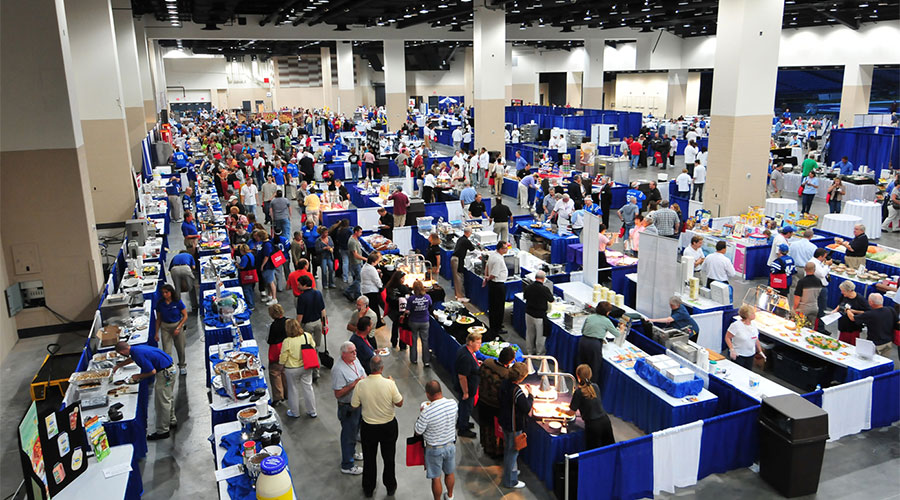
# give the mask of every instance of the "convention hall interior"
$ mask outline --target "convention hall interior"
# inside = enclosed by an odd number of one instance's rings
[[[0,500],[30,500],[549,499],[734,498],[897,499],[900,486],[900,205],[900,0],[0,0],[0,376],[0,412],[10,434],[0,433]]]

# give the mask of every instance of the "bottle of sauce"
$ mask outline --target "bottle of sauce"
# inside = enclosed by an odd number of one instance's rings
[[[256,496],[257,500],[293,500],[293,493],[291,479],[286,468],[286,462],[282,456],[273,456],[264,459],[261,463],[261,473],[257,480],[256,487]]]

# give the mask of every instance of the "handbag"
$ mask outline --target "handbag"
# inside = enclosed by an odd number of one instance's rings
[[[779,273],[775,274],[770,274],[770,278],[769,283],[771,287],[779,289],[783,289],[787,288],[787,277],[786,273]]]
[[[407,345],[412,345],[412,334],[411,330],[402,327],[398,328],[398,333],[399,341]]]
[[[272,263],[275,268],[279,268],[281,266],[286,263],[286,258],[282,251],[278,250],[272,254],[271,259]]]
[[[304,343],[301,349],[301,353],[304,369],[307,370],[319,368],[320,365],[317,351],[306,340],[309,333],[304,333]]]
[[[900,330],[894,330],[893,343],[898,346],[900,346]]]
[[[239,273],[239,280],[241,285],[259,283],[258,274],[256,269],[251,269],[247,270],[241,270]]]
[[[830,203],[831,199],[831,192],[828,192],[826,195],[825,200],[826,204]]]
[[[804,187],[805,187],[805,183],[801,183],[801,184],[798,190],[798,195],[803,195]]]
[[[425,449],[423,436],[415,435],[414,436],[407,438],[406,451],[406,466],[425,466]]]
[[[522,430],[521,434],[515,435],[514,442],[516,451],[519,451],[527,446],[527,434]],[[514,431],[516,422],[515,415],[516,398],[515,394],[513,399],[512,420],[512,426]]]

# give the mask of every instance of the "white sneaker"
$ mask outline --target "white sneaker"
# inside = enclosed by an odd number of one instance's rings
[[[515,489],[521,489],[525,487],[527,485],[522,481],[518,481],[518,483],[514,486],[512,487]]]
[[[356,452],[354,455],[354,460],[361,461],[363,460],[363,454],[360,452]]]
[[[363,469],[361,467],[353,465],[350,469],[341,469],[341,472],[345,474],[354,475],[359,475],[363,473]]]

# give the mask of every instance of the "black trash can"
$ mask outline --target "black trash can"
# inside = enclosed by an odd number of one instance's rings
[[[828,414],[822,409],[794,393],[763,399],[759,415],[759,475],[782,495],[789,498],[817,493],[824,452],[825,442],[828,438]]]

